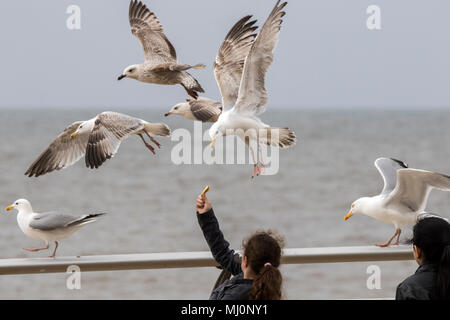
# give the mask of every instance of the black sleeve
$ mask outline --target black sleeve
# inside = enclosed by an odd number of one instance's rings
[[[207,243],[215,259],[224,269],[229,271],[234,275],[240,274],[242,272],[239,254],[235,253],[235,251],[229,248],[229,243],[225,239],[219,227],[218,221],[214,214],[213,209],[212,209],[202,214],[197,213],[197,217],[200,227],[202,230]]]
[[[404,295],[404,288],[401,287],[401,285],[400,283],[397,287],[396,292],[395,300],[406,300],[406,297]]]
[[[426,300],[430,299],[430,298],[425,290],[420,286],[419,286],[415,283],[417,278],[413,275],[406,279],[401,283],[397,286],[396,295],[396,300]]]

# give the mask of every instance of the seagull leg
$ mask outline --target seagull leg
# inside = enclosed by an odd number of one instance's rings
[[[146,134],[153,143],[155,143],[155,144],[159,149],[161,145],[159,144],[161,143],[157,143],[159,142],[155,140],[157,139],[154,139],[146,130],[145,132]]]
[[[252,157],[254,164],[254,169],[252,174],[252,178],[254,178],[254,177],[259,175],[260,173],[260,171],[257,161],[255,160],[255,156],[253,148],[249,145],[249,148],[251,152]]]
[[[393,239],[397,236],[399,237],[401,232],[402,231],[398,228],[397,228],[394,234],[389,240],[382,244],[376,244],[376,246],[383,247],[388,247],[391,243]]]
[[[397,229],[398,231],[397,239],[395,243],[393,244],[395,245],[399,245],[399,240],[401,232],[401,229]]]
[[[260,174],[263,174],[265,169],[265,166],[262,160],[263,160],[262,151],[260,146],[258,142],[259,155],[259,159],[260,167],[259,165],[260,170]]]
[[[45,250],[49,249],[49,244],[50,243],[46,242],[46,247],[40,248],[24,248],[22,249],[30,252],[35,252],[43,250]]]
[[[55,254],[58,247],[58,242],[57,241],[53,241],[55,242],[55,248],[51,256],[48,256],[48,258],[55,258]]]
[[[254,164],[254,169],[252,174],[252,178],[256,177],[254,176],[259,176],[259,175],[261,172],[259,166],[256,164]]]
[[[155,151],[153,147],[145,141],[142,135],[143,134],[138,134],[142,140],[143,142],[150,151],[154,154],[155,154]]]

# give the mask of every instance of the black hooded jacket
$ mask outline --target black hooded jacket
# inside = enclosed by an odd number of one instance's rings
[[[248,300],[249,292],[253,282],[251,279],[244,279],[241,267],[241,257],[233,250],[229,249],[229,244],[225,239],[219,227],[218,221],[214,214],[213,209],[212,209],[202,214],[197,213],[197,218],[207,243],[215,259],[223,268],[231,273],[233,277],[225,282],[214,290],[210,296],[210,300]]]
[[[436,299],[435,292],[436,286],[435,288],[438,267],[433,264],[425,263],[420,266],[413,275],[409,277],[399,284],[396,291],[396,300],[431,300]]]

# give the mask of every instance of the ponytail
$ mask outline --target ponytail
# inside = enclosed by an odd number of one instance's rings
[[[281,256],[281,249],[284,245],[284,239],[271,230],[266,231],[258,231],[243,242],[244,254],[246,257],[249,265],[255,276],[255,278],[250,289],[249,296],[249,300],[280,300],[282,296],[282,276],[278,268],[280,264]]]
[[[250,290],[249,297],[250,300],[280,300],[281,298],[282,277],[279,269],[271,265],[266,265],[268,266],[263,267],[256,279],[254,281]]]
[[[450,300],[450,245],[446,245],[443,250],[440,261],[438,271],[436,282],[436,294],[438,299],[445,300]]]

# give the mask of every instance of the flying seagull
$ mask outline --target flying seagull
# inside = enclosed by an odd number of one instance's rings
[[[99,114],[95,117],[86,121],[77,121],[68,126],[30,166],[24,174],[30,177],[42,175],[53,171],[62,169],[72,165],[85,155],[85,163],[88,168],[97,168],[116,154],[122,141],[132,135],[138,135],[149,150],[155,155],[155,148],[147,142],[142,135],[146,134],[157,147],[161,146],[152,136],[170,136],[170,128],[166,125],[162,123],[152,123],[127,115],[119,113],[107,111]]]
[[[264,112],[268,101],[268,97],[265,85],[265,75],[274,58],[273,53],[277,43],[283,17],[285,13],[282,9],[286,6],[287,2],[282,3],[278,0],[275,6],[254,40],[245,59],[242,75],[238,86],[236,81],[228,81],[229,79],[222,77],[220,72],[216,72],[216,78],[219,84],[223,102],[223,111],[217,121],[212,126],[209,131],[212,148],[217,138],[226,135],[238,135],[251,149],[254,165],[253,176],[264,173],[264,166],[261,155],[259,161],[255,161],[254,151],[250,144],[251,141],[255,142],[260,151],[260,143],[281,148],[292,147],[296,142],[296,135],[288,128],[274,128],[262,122],[258,115]]]
[[[398,245],[402,227],[415,224],[423,216],[432,215],[425,212],[426,205],[429,194],[433,188],[445,191],[450,191],[450,176],[423,170],[409,168],[405,163],[399,160],[387,158],[379,158],[375,160],[375,165],[383,178],[384,182],[384,187],[380,194],[372,197],[363,197],[358,199],[351,205],[351,209],[345,217],[345,221],[355,214],[361,213],[386,223],[395,225],[395,232],[393,236],[383,244],[377,244],[377,246],[384,247],[388,247],[396,236],[397,238],[394,245]]]
[[[204,97],[199,97],[196,99],[189,98],[183,103],[179,103],[174,106],[170,111],[164,115],[167,116],[174,114],[181,115],[187,119],[205,122],[216,122],[222,111],[222,104],[214,100]]]
[[[41,248],[24,248],[24,250],[31,252],[35,252],[49,249],[49,242],[55,242],[55,249],[50,257],[54,258],[58,245],[58,241],[68,237],[85,225],[96,221],[96,218],[104,214],[104,213],[89,214],[78,217],[63,214],[55,212],[39,213],[34,212],[29,201],[25,199],[19,199],[5,209],[8,211],[14,209],[18,210],[17,220],[20,228],[24,234],[33,239],[45,241],[46,246]]]
[[[232,107],[237,99],[244,63],[256,36],[254,32],[258,27],[254,25],[257,20],[249,21],[253,16],[247,15],[238,21],[230,30],[227,34],[220,47],[213,65],[214,69],[215,78],[222,95],[222,103],[208,98],[204,97],[200,97],[196,100],[187,98],[187,102],[176,104],[165,116],[173,114],[180,115],[190,120],[195,120],[205,122],[216,122],[222,111],[222,104],[227,104],[228,110]]]
[[[197,98],[197,92],[205,92],[201,86],[193,76],[189,74],[186,70],[191,69],[201,69],[205,67],[203,64],[190,65],[178,63],[175,49],[166,36],[158,19],[141,1],[131,0],[129,8],[129,20],[131,28],[131,32],[138,38],[142,45],[144,51],[145,61],[143,64],[136,64],[128,66],[118,78],[120,80],[126,77],[135,79],[142,82],[167,85],[181,84],[190,96]]]

